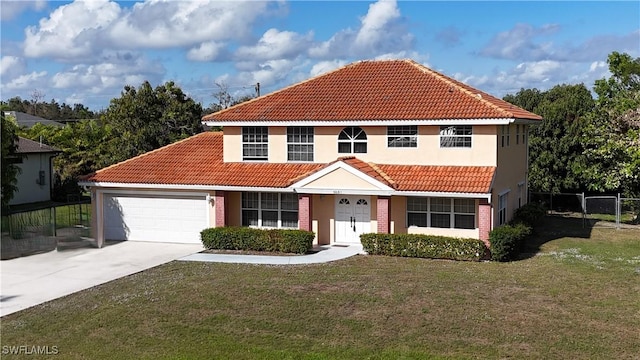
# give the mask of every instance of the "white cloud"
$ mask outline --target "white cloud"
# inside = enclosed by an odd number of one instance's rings
[[[548,59],[554,53],[552,42],[534,43],[534,38],[554,33],[559,30],[559,26],[551,24],[536,28],[528,24],[518,23],[512,29],[497,34],[480,52],[481,55],[498,58],[522,60],[526,59],[530,61]]]
[[[84,2],[75,2],[61,6],[54,10],[49,17],[40,20],[39,25],[28,27],[25,31],[24,53],[28,57],[42,57],[49,56],[59,59],[76,60],[80,57],[91,56],[105,47],[103,32],[117,19],[121,16],[121,10],[118,4],[103,0],[96,0]]]
[[[161,49],[175,47],[193,47],[190,56],[195,59],[212,58],[215,54],[213,44],[227,40],[245,40],[250,37],[253,22],[260,16],[264,16],[272,10],[267,2],[247,1],[224,2],[220,1],[173,1],[151,0],[141,3],[136,3],[130,8],[121,8],[118,3],[107,0],[93,0],[91,1],[78,1],[58,7],[48,17],[41,20],[37,26],[28,27],[25,32],[24,52],[27,57],[52,57],[59,60],[73,61],[79,58],[98,57],[104,49]],[[284,6],[278,2],[276,7]]]
[[[209,41],[200,44],[200,45],[191,49],[187,53],[187,59],[194,61],[203,61],[201,62],[210,61],[214,61],[219,57],[225,46],[225,43],[220,43],[213,41]]]
[[[342,60],[329,60],[327,61],[321,61],[314,64],[311,68],[310,73],[311,78],[328,72],[344,66],[348,64],[348,61]]]
[[[308,54],[314,58],[358,57],[370,58],[383,53],[412,50],[414,43],[414,36],[407,31],[407,27],[402,18],[395,0],[380,0],[370,5],[368,12],[361,20],[360,28],[356,30],[348,28],[338,32],[328,40],[310,48]]]
[[[34,1],[2,1],[0,8],[0,19],[3,21],[8,21],[13,19],[23,12],[32,9],[38,11],[43,10],[46,6],[46,1],[42,0],[38,0]]]
[[[126,85],[138,86],[145,80],[155,83],[160,83],[165,72],[164,67],[158,63],[148,61],[141,55],[136,53],[122,52],[113,52],[105,55],[104,62],[90,65],[84,64],[80,64],[55,74],[52,78],[52,87],[60,89],[74,89],[80,87],[84,91],[95,94],[104,93],[112,93],[123,88]]]
[[[235,56],[240,59],[247,59],[251,61],[261,61],[275,59],[290,58],[294,58],[299,54],[305,51],[310,45],[313,39],[313,33],[302,35],[294,32],[286,31],[281,31],[273,28],[266,31],[256,45],[248,46],[242,46],[236,51]]]
[[[42,71],[40,72],[32,72],[28,74],[22,75],[19,76],[6,83],[3,83],[3,90],[13,91],[30,89],[43,88],[47,87],[46,71]]]
[[[3,56],[0,60],[0,77],[2,77],[4,83],[8,80],[13,79],[19,76],[25,72],[26,68],[26,63],[24,59],[19,57],[13,56]]]

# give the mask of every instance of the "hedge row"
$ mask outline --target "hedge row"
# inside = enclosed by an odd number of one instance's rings
[[[491,248],[491,260],[496,261],[508,261],[516,259],[523,247],[528,236],[532,234],[535,226],[539,225],[546,214],[546,210],[540,203],[529,203],[515,210],[514,216],[510,223],[494,229],[489,233]]]
[[[315,234],[309,231],[289,229],[270,229],[268,230],[245,227],[219,227],[206,229],[201,232],[201,240],[206,249],[236,250],[261,251],[304,254],[312,249]]]
[[[478,261],[485,257],[486,247],[481,240],[456,238],[440,236],[417,234],[387,234],[367,233],[360,236],[363,248],[368,254],[375,255],[383,255],[408,257]]]

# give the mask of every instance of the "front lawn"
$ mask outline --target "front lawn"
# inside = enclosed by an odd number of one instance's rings
[[[467,358],[507,358],[558,359],[635,358],[640,351],[640,231],[607,229],[577,230],[573,232],[558,219],[551,219],[526,259],[509,263],[467,262],[374,256],[358,256],[335,263],[301,266],[283,266],[174,262],[23,311],[3,317],[0,325],[2,346],[56,346],[62,359],[198,358],[206,359]]]

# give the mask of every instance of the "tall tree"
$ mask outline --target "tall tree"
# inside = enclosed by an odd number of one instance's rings
[[[168,82],[153,89],[149,82],[145,81],[138,89],[127,85],[119,98],[112,99],[109,107],[102,115],[102,121],[112,127],[114,136],[113,140],[116,151],[113,155],[114,161],[121,161],[168,144],[174,141],[193,135],[202,131],[201,119],[202,113],[202,106],[184,94],[181,89],[172,82]]]
[[[1,160],[1,204],[2,208],[5,208],[13,197],[15,192],[17,189],[17,177],[20,172],[20,168],[13,161],[16,157],[18,137],[16,133],[17,127],[15,123],[11,119],[5,118],[4,112],[0,112],[1,122],[1,126],[0,130],[1,134]]]
[[[589,190],[603,192],[621,192],[627,196],[640,197],[640,58],[633,58],[627,54],[613,52],[608,57],[609,69],[612,75],[609,79],[596,80],[594,90],[598,96],[595,109],[588,118],[587,131],[581,139],[585,147],[585,162],[583,170]]]
[[[581,140],[584,124],[584,116],[594,108],[594,101],[590,92],[584,85],[579,85],[558,85],[547,91],[541,92],[536,89],[522,89],[517,94],[505,96],[505,100],[542,116],[543,120],[540,124],[532,127],[529,138],[530,150],[529,181],[532,190],[536,191],[553,192],[577,191],[583,189],[585,185],[581,172],[582,166],[585,160],[583,154],[584,149]]]

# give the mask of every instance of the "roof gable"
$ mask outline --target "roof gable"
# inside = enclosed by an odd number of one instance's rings
[[[482,119],[517,119],[540,120],[541,117],[430,69],[412,60],[382,60],[357,62],[255,99],[203,117],[203,121],[209,124],[255,121],[323,121],[331,122],[342,121],[421,120]]]

